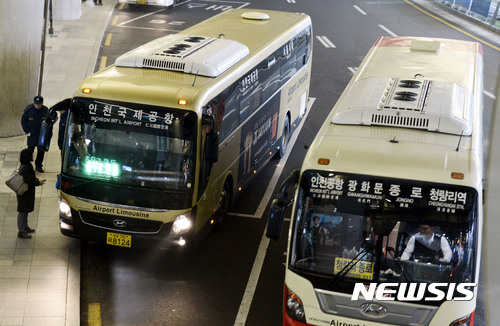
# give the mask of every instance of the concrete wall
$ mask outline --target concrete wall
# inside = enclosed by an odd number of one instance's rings
[[[53,9],[53,20],[77,20],[81,18],[82,10],[81,8],[82,4],[82,0],[52,0],[53,4],[52,3]]]
[[[42,35],[43,27],[43,17],[44,1],[23,0],[7,1],[1,0],[0,5],[0,87],[1,92],[0,99],[0,137],[19,135],[23,134],[20,123],[20,119],[24,108],[33,101],[33,97],[37,94]]]

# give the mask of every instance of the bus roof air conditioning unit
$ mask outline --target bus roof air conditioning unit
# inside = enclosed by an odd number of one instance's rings
[[[389,77],[370,77],[355,82],[351,89],[339,102],[337,111],[331,121],[337,124],[375,125],[422,129],[426,130],[459,135],[470,135],[472,131],[472,93],[458,84],[422,79],[395,78]]]
[[[196,36],[180,34],[172,34],[157,39],[124,54],[118,57],[115,62],[115,66],[124,67],[149,68],[176,71],[210,77],[216,77],[244,58],[249,54],[249,49],[243,44],[239,42],[230,40],[203,36]]]

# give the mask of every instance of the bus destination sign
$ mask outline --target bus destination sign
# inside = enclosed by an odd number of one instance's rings
[[[319,173],[310,173],[309,186],[313,198],[323,199],[337,201],[342,198],[344,200],[354,200],[358,203],[369,205],[387,199],[401,209],[426,206],[435,208],[437,212],[453,213],[470,209],[472,198],[472,194],[468,188],[461,187],[450,185],[399,179],[381,178],[374,178],[369,176],[328,173],[328,177]]]
[[[93,123],[113,124],[123,126],[131,126],[139,128],[155,129],[160,130],[168,130],[169,126],[178,118],[175,114],[173,110],[166,111],[159,108],[152,108],[151,110],[126,108],[122,106],[99,102],[95,101],[91,102],[89,101],[86,106],[87,107],[86,122]]]

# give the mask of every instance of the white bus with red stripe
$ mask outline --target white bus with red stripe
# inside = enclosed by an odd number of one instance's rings
[[[284,183],[279,194],[272,204],[267,234],[271,238],[279,239],[286,207],[293,202],[289,232],[284,294],[284,325],[327,325],[344,326],[417,325],[440,326],[473,325],[480,266],[483,218],[483,136],[482,132],[483,54],[481,44],[466,41],[412,37],[381,37],[374,44],[324,123],[310,147],[300,170],[295,171]],[[293,185],[298,185],[294,198],[287,198],[287,190]]]

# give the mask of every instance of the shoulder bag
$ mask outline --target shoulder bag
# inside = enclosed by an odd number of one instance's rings
[[[19,195],[23,195],[28,189],[28,185],[24,180],[23,176],[21,174],[20,175],[18,170],[14,170],[10,177],[5,181],[6,185],[11,189],[17,194]]]

